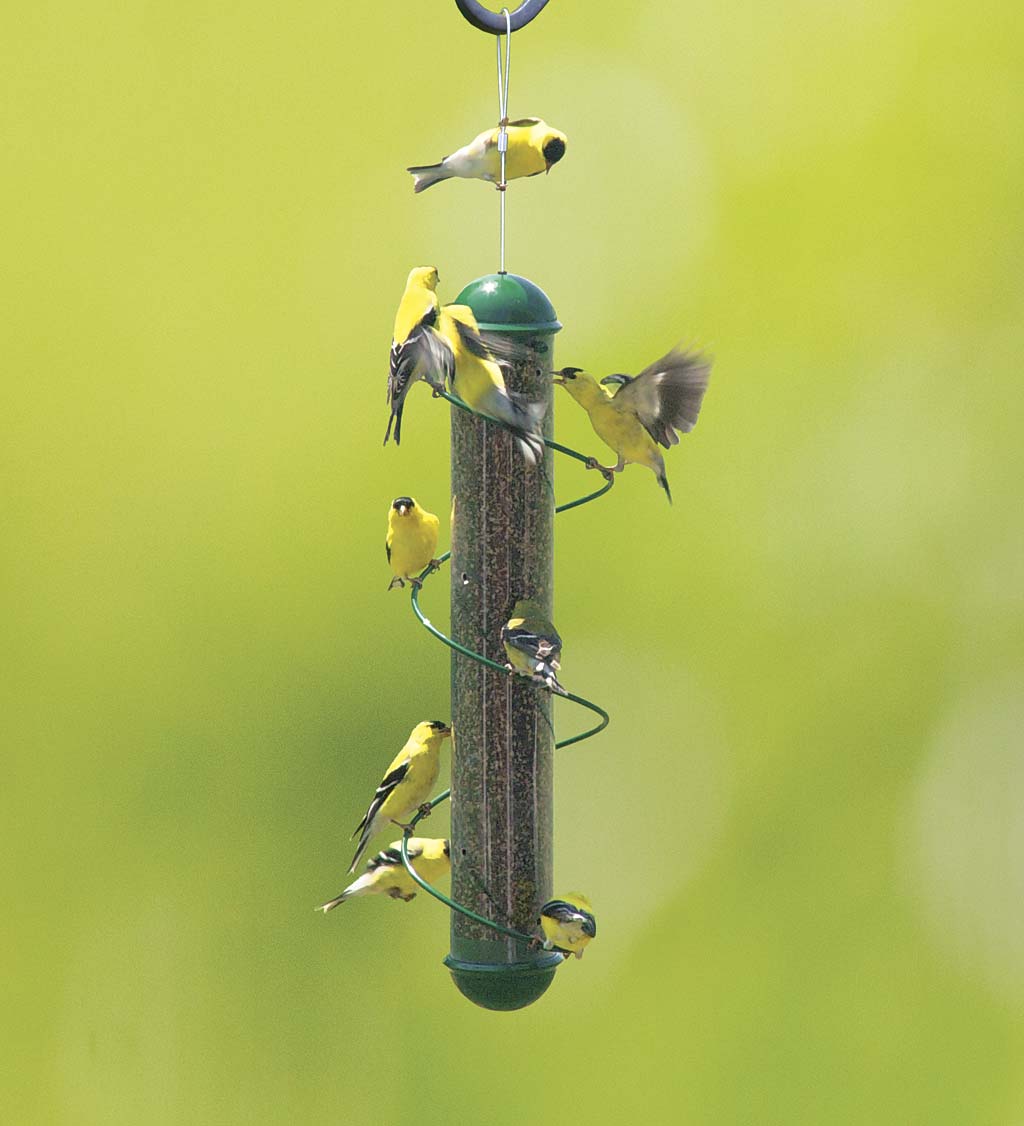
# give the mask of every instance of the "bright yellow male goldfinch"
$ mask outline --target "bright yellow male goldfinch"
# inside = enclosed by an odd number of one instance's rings
[[[579,368],[567,367],[554,374],[554,382],[562,386],[587,411],[595,433],[619,455],[615,467],[601,467],[605,473],[620,472],[629,462],[643,465],[652,470],[671,503],[671,494],[659,445],[667,449],[679,442],[677,431],[690,432],[696,424],[710,376],[711,362],[701,354],[675,348],[634,377],[618,374],[605,377],[599,384],[591,375]],[[617,393],[609,393],[601,384],[617,386]]]
[[[532,465],[542,458],[544,448],[541,428],[546,406],[543,402],[531,402],[521,395],[507,389],[501,367],[481,335],[478,324],[471,309],[462,305],[448,305],[443,308],[439,322],[439,331],[451,348],[454,356],[453,388],[456,394],[476,411],[506,424],[513,434],[526,461]]]
[[[422,378],[436,391],[444,389],[446,379],[451,377],[454,365],[453,351],[436,329],[441,308],[435,291],[440,280],[435,266],[421,266],[411,270],[395,319],[390,355],[387,394],[390,416],[384,442],[386,446],[394,427],[395,444],[400,445],[402,418],[406,397],[415,382]]]
[[[423,510],[411,496],[396,497],[389,510],[385,544],[387,559],[395,576],[387,588],[404,587],[406,580],[418,587],[422,584],[418,575],[431,564],[436,564],[435,555],[437,549],[439,530],[438,516]]]
[[[509,122],[507,126],[508,144],[506,155],[506,180],[547,173],[566,154],[567,136],[538,118],[530,117]],[[411,167],[407,169],[414,177],[414,191],[418,193],[437,183],[450,178],[474,178],[494,183],[499,183],[501,172],[498,144],[498,127],[481,133],[469,143],[433,165]]]
[[[390,821],[402,818],[425,804],[437,779],[440,763],[440,752],[443,741],[451,735],[451,727],[438,720],[421,722],[413,729],[407,742],[391,763],[378,787],[367,811],[352,835],[361,835],[349,871],[354,871],[359,859],[371,838]]]
[[[351,898],[370,895],[383,895],[409,902],[416,896],[418,886],[406,870],[401,857],[401,841],[396,841],[367,862],[366,872],[334,898],[316,908],[326,913]],[[408,857],[417,874],[428,883],[434,884],[450,872],[450,845],[447,839],[409,837],[407,844]]]
[[[596,920],[589,900],[579,892],[570,892],[560,898],[549,901],[541,907],[538,921],[544,936],[543,947],[548,950],[553,949],[568,955],[572,954],[578,959],[582,958],[584,949],[596,935]]]

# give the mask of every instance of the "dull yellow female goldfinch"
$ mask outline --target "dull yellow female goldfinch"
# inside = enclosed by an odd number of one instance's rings
[[[557,680],[556,672],[560,667],[562,641],[552,623],[546,618],[542,609],[536,602],[528,599],[521,599],[516,602],[509,620],[502,628],[500,637],[509,661],[508,667],[562,695],[568,694]]]
[[[403,817],[422,806],[426,802],[438,776],[442,742],[451,735],[451,727],[438,720],[420,722],[412,731],[407,742],[389,766],[364,817],[351,836],[360,835],[359,843],[348,872],[353,871],[369,840],[389,822]]]
[[[402,588],[407,580],[417,587],[421,585],[419,574],[428,566],[437,562],[434,558],[438,543],[439,521],[437,516],[422,509],[412,497],[404,496],[395,498],[389,510],[386,540],[386,554],[394,575],[388,587],[389,591],[397,586]]]
[[[369,895],[385,895],[408,902],[415,897],[418,887],[402,862],[400,841],[396,841],[367,862],[366,872],[334,898],[316,908],[326,913],[351,898]],[[428,883],[434,884],[450,872],[450,845],[447,839],[409,837],[407,844],[408,857],[418,875]]]
[[[549,901],[541,907],[538,921],[544,936],[543,948],[549,950],[553,949],[567,955],[574,954],[577,959],[582,958],[584,949],[596,935],[596,920],[589,900],[579,892],[570,892],[560,898]]]
[[[606,377],[600,384],[616,386],[618,392],[611,394],[583,369],[571,367],[561,369],[553,378],[587,411],[595,433],[619,455],[614,467],[600,467],[606,473],[620,472],[628,463],[641,464],[652,470],[671,503],[672,498],[659,445],[667,449],[679,442],[677,431],[688,432],[695,427],[709,379],[711,364],[703,355],[675,348],[634,377],[619,374]]]
[[[407,394],[417,380],[423,379],[437,391],[444,389],[445,380],[451,377],[454,364],[453,351],[436,329],[441,308],[435,291],[440,280],[435,266],[421,266],[411,271],[395,318],[387,387],[387,398],[391,413],[384,441],[385,446],[391,435],[393,424],[395,445],[400,445],[402,415]]]
[[[507,126],[506,180],[546,173],[565,155],[567,144],[566,135],[538,118],[530,117],[509,122]],[[498,142],[499,128],[494,128],[481,133],[469,143],[433,165],[411,167],[407,169],[414,177],[414,191],[418,193],[439,182],[454,177],[479,179],[494,183],[500,181],[501,169]]]
[[[468,306],[448,305],[443,308],[438,323],[439,331],[451,348],[454,356],[453,388],[458,396],[476,411],[506,424],[511,430],[526,461],[533,466],[542,457],[544,448],[541,427],[546,407],[544,403],[532,403],[522,396],[507,389],[501,367],[481,335],[475,316]]]

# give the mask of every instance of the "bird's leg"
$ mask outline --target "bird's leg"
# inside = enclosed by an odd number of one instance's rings
[[[397,897],[401,899],[405,902],[408,902],[412,900],[416,897],[416,893],[413,892],[404,896],[400,895]]]
[[[595,457],[590,457],[585,461],[586,468],[600,471],[607,481],[612,481],[614,478],[614,473],[620,470],[624,466],[609,467],[603,466]]]
[[[430,815],[432,811],[432,805],[429,801],[419,804],[418,811],[421,819],[424,819]]]
[[[417,577],[409,576],[408,581],[418,590],[422,589],[423,584],[421,579]]]
[[[415,830],[414,825],[403,823],[392,817],[391,822],[401,829],[402,829],[405,834],[412,834]]]
[[[531,951],[535,951],[539,949],[542,945],[542,941],[539,937],[535,936],[528,944],[527,949]]]

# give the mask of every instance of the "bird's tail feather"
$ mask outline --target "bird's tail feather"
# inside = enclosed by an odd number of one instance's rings
[[[531,402],[523,396],[509,391],[508,396],[511,405],[510,416],[506,421],[515,427],[514,435],[525,460],[532,466],[543,459],[544,447],[541,429],[547,405],[542,402]]]
[[[353,897],[365,894],[366,889],[370,882],[370,874],[364,874],[345,889],[337,896],[315,909],[326,913]]]
[[[399,404],[393,411],[389,420],[385,437],[383,444],[386,446],[392,433],[392,426],[394,423],[394,439],[396,446],[400,445],[400,438],[403,404]]]
[[[414,193],[420,193],[435,184],[452,177],[452,173],[445,168],[443,163],[426,166],[412,166],[407,169],[414,177]]]
[[[370,823],[365,829],[360,838],[359,843],[349,869],[347,870],[350,872],[354,871],[358,862],[372,835],[373,826]]]
[[[665,492],[670,504],[672,503],[672,497],[667,477],[663,467],[657,477],[658,482]]]

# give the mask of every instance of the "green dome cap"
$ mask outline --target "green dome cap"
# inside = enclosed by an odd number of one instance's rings
[[[498,332],[522,332],[537,335],[554,334],[562,328],[550,299],[535,283],[521,276],[506,273],[486,275],[464,286],[454,303],[467,305],[472,309],[480,328],[485,331]]]

